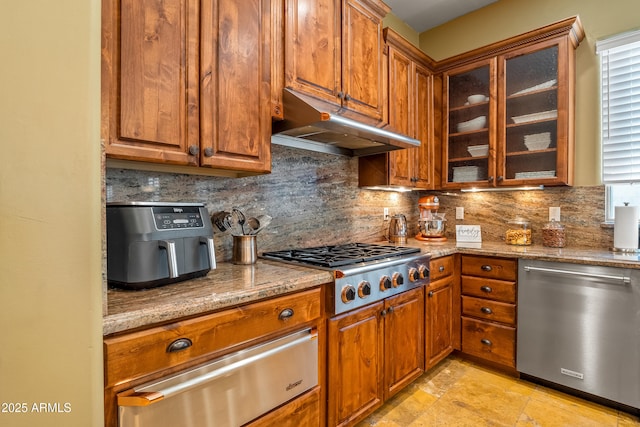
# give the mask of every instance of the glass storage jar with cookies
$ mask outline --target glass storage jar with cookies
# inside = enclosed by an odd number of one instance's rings
[[[532,232],[530,222],[525,219],[517,218],[508,222],[508,228],[505,234],[505,242],[510,245],[515,245],[526,246],[532,244]]]

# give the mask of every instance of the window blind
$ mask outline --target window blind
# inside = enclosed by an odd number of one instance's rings
[[[601,61],[601,105],[602,127],[602,162],[603,180],[604,184],[640,182],[640,31],[634,31],[603,40],[596,43],[596,53],[600,55]]]

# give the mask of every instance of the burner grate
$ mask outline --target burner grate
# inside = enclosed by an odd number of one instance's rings
[[[320,266],[325,267],[337,267],[401,256],[420,252],[419,248],[360,243],[354,243],[350,244],[326,246],[297,249],[293,249],[263,253],[264,257],[279,259],[285,261],[291,261]]]

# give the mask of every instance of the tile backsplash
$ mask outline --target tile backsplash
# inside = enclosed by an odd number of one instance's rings
[[[606,248],[612,246],[613,230],[600,227],[604,217],[604,187],[547,188],[543,191],[486,193],[428,192],[398,193],[379,191],[361,190],[358,186],[358,160],[354,158],[311,152],[272,145],[272,174],[241,178],[224,178],[117,169],[106,169],[106,201],[136,201],[201,202],[205,204],[210,214],[237,206],[249,216],[268,214],[274,217],[271,225],[258,235],[258,251],[361,241],[375,241],[384,238],[388,223],[383,220],[383,208],[388,206],[390,214],[404,213],[407,217],[412,235],[417,232],[418,198],[427,194],[437,194],[440,198],[441,208],[446,214],[449,238],[454,239],[455,224],[480,224],[484,241],[502,241],[507,221],[517,216],[526,218],[532,222],[534,243],[541,241],[541,228],[548,219],[548,207],[557,206],[561,208],[562,221],[567,231],[567,246]],[[216,253],[219,262],[231,259],[232,236],[228,233],[222,233],[215,229]],[[455,206],[462,206],[465,210],[465,221],[455,220]]]

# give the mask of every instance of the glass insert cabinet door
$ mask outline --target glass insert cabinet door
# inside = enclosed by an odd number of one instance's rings
[[[532,183],[541,184],[560,184],[567,183],[567,164],[563,159],[567,159],[568,121],[567,115],[569,98],[566,81],[567,77],[566,62],[561,60],[559,42],[553,42],[543,46],[537,46],[501,57],[499,74],[504,77],[500,83],[498,97],[504,101],[498,106],[501,125],[498,126],[497,168],[497,184],[512,185]]]
[[[463,67],[444,73],[446,112],[445,130],[446,142],[443,169],[447,173],[443,183],[443,187],[488,186],[494,174],[494,161],[492,157],[494,142],[495,117],[494,104],[490,99],[495,98],[495,60],[491,59]]]

